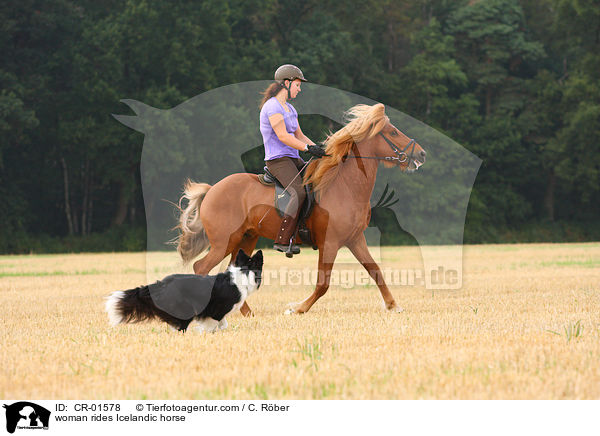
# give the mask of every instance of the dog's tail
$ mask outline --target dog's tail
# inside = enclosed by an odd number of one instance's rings
[[[105,309],[108,314],[110,324],[114,326],[121,323],[134,323],[157,318],[167,322],[171,321],[166,313],[157,308],[152,300],[148,286],[142,286],[130,290],[113,292],[107,299]]]

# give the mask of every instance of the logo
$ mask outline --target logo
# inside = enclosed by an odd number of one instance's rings
[[[181,273],[181,262],[178,256],[155,256],[154,251],[163,251],[178,232],[168,233],[175,225],[173,204],[177,205],[181,196],[181,188],[187,179],[213,185],[235,173],[263,173],[265,151],[259,127],[259,96],[272,81],[251,81],[224,86],[200,94],[170,109],[159,109],[135,100],[122,100],[136,115],[113,115],[119,122],[144,134],[140,168],[147,226],[146,274],[148,283],[160,278],[166,273]],[[463,234],[471,190],[482,161],[455,141],[429,126],[387,105],[384,112],[392,124],[410,138],[415,138],[427,151],[427,163],[413,175],[405,174],[397,169],[380,166],[373,186],[369,228],[364,233],[370,251],[381,267],[395,270],[399,278],[395,283],[400,287],[405,282],[423,286],[427,289],[460,289],[462,285],[463,258],[462,254]],[[314,140],[323,140],[328,130],[337,130],[346,123],[345,111],[358,104],[376,104],[371,99],[335,88],[308,83],[303,86],[303,95],[293,104],[299,116],[313,116]],[[413,241],[419,244],[423,267],[414,280],[403,281],[401,267],[405,266],[393,251],[380,250],[381,246],[393,246]],[[349,181],[349,189],[368,182],[364,177]],[[233,230],[243,225],[241,215],[229,224]],[[229,261],[225,259],[219,269],[223,271]],[[351,160],[348,165],[359,165],[358,160]]]
[[[6,410],[6,428],[9,433],[14,433],[16,429],[42,429],[47,430],[49,425],[50,411],[34,403],[22,401],[14,403],[11,405],[2,405]]]

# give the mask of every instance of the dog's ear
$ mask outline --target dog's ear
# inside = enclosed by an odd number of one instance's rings
[[[251,263],[255,266],[259,268],[262,268],[263,262],[263,255],[262,250],[260,250],[254,254],[251,259]]]
[[[235,262],[236,267],[237,266],[242,266],[247,264],[249,259],[250,259],[242,249],[240,249],[237,254]]]

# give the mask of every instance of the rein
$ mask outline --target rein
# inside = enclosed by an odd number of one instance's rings
[[[386,161],[391,162],[397,161],[399,163],[403,163],[407,161],[409,166],[414,160],[414,151],[416,143],[415,139],[411,139],[405,148],[401,150],[390,140],[382,133],[379,133],[392,149],[396,155],[395,157],[388,156],[390,157],[363,156],[349,155],[345,156],[349,158],[362,159],[373,159]],[[412,146],[409,157],[407,153],[408,148]]]
[[[382,136],[397,156],[380,157],[372,156],[365,156],[347,155],[346,158],[365,159],[370,159],[383,160],[383,161],[403,163],[408,161],[407,167],[414,161],[414,151],[416,143],[415,139],[410,139],[409,143],[401,150],[390,140],[382,133],[377,133]],[[306,167],[313,159],[312,156],[299,171],[298,173],[286,187],[278,197],[281,198],[295,179],[299,176]],[[263,220],[271,209],[268,209],[259,221],[258,224],[259,229]],[[411,148],[409,156],[407,152],[410,146]]]

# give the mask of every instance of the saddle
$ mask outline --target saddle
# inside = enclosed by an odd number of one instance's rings
[[[305,185],[306,198],[301,207],[297,227],[297,233],[303,244],[310,245],[314,249],[318,249],[312,239],[310,231],[306,225],[306,221],[311,215],[315,201],[315,196],[311,185]],[[263,174],[258,175],[258,179],[263,185],[270,186],[275,186],[275,192],[274,205],[280,217],[283,217],[285,210],[291,199],[291,193],[285,190],[285,188],[269,170],[265,165]]]

